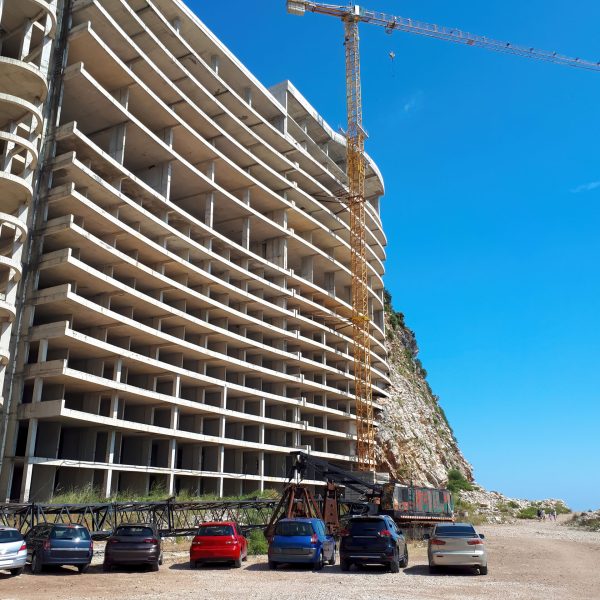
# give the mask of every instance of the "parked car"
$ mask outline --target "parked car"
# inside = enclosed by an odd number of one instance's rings
[[[397,573],[400,569],[408,566],[408,549],[406,541],[403,535],[392,518],[386,515],[375,516],[355,517],[348,520],[347,528],[341,531],[340,554],[340,563],[342,571],[348,571],[353,564],[380,564],[388,566],[391,572]]]
[[[23,536],[17,529],[13,528],[0,527],[0,570],[9,570],[11,574],[17,576],[21,574],[26,563],[27,555],[27,548]]]
[[[200,525],[190,547],[190,568],[194,569],[203,562],[232,562],[236,568],[241,567],[243,561],[247,559],[247,540],[240,532],[238,526],[232,521],[225,522],[208,522]]]
[[[428,541],[428,556],[430,572],[436,572],[440,567],[455,566],[468,566],[477,567],[481,575],[487,575],[488,571],[487,556],[484,540],[484,535],[478,534],[471,523],[445,523],[435,525],[431,533],[424,536]]]
[[[27,559],[30,564],[32,574],[40,574],[46,565],[69,565],[76,566],[81,574],[86,572],[92,559],[93,553],[93,542],[87,528],[81,525],[71,524],[41,524],[33,527],[25,536],[25,540],[27,548]]]
[[[312,563],[315,569],[321,569],[325,564],[334,565],[336,561],[336,546],[334,538],[326,533],[325,525],[322,520],[314,518],[294,518],[292,519],[282,519],[277,523],[273,537],[269,540],[268,555],[268,564],[271,569],[276,569],[279,564],[286,563]]]
[[[117,527],[107,540],[104,557],[103,570],[110,571],[113,566],[126,565],[145,565],[150,567],[152,571],[158,571],[163,559],[160,534],[155,526],[151,524],[125,524]]]

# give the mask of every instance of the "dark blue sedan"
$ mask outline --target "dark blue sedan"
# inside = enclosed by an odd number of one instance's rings
[[[275,570],[280,563],[301,563],[312,564],[316,570],[321,569],[326,562],[330,565],[334,565],[336,560],[336,547],[334,538],[326,533],[325,525],[322,520],[314,518],[296,518],[292,519],[283,519],[278,522],[275,529],[274,535],[269,544],[268,555],[269,567]]]

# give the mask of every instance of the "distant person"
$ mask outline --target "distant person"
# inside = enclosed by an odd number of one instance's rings
[[[541,520],[542,518],[542,512],[541,508],[538,508],[537,511],[537,516],[538,520]]]
[[[557,513],[556,508],[553,508],[552,513],[552,518],[555,522],[557,519]]]
[[[544,509],[542,507],[541,512],[541,520],[545,521],[546,519],[546,514]]]

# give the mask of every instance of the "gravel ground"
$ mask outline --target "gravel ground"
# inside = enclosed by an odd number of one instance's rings
[[[306,597],[316,600],[338,598],[345,600],[387,599],[508,600],[598,600],[600,596],[600,533],[570,530],[558,523],[520,522],[514,525],[491,525],[480,528],[486,535],[489,557],[489,576],[480,576],[468,570],[454,571],[432,576],[428,573],[426,551],[424,545],[411,545],[409,567],[396,574],[390,574],[377,567],[342,574],[338,566],[325,568],[319,573],[300,567],[269,571],[264,557],[249,559],[240,570],[226,567],[207,567],[193,571],[188,570],[187,552],[177,551],[165,553],[165,563],[158,573],[129,570],[118,571],[108,574],[102,573],[100,551],[87,575],[79,575],[69,568],[57,569],[39,576],[32,576],[28,572],[16,578],[0,575],[0,600],[161,600],[208,599],[212,600],[239,599],[282,600],[290,598],[301,600]]]

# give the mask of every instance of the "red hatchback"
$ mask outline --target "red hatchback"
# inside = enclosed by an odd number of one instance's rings
[[[241,562],[247,559],[247,539],[241,535],[237,526],[234,522],[209,522],[200,525],[190,547],[190,568],[194,569],[203,562],[233,562],[236,567],[241,567]]]

